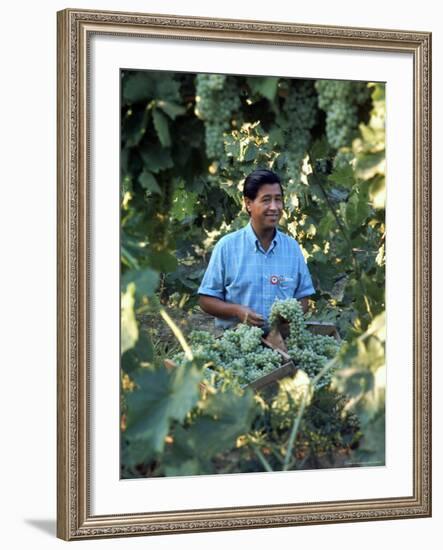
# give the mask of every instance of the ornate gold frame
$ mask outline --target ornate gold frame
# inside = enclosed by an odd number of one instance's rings
[[[57,513],[58,536],[66,540],[99,537],[176,533],[405,518],[431,516],[431,123],[431,33],[235,20],[209,19],[197,17],[136,14],[69,9],[58,13],[58,365],[58,505]],[[414,392],[413,497],[306,504],[195,510],[180,512],[139,513],[132,515],[92,516],[90,512],[88,476],[88,341],[89,313],[88,284],[88,139],[87,54],[89,38],[96,33],[148,37],[161,37],[211,41],[230,41],[265,44],[373,50],[411,53],[414,60],[414,220],[414,257],[413,336]]]

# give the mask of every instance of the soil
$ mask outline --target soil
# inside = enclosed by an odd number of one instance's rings
[[[174,307],[174,311],[167,311],[173,320],[183,333],[186,338],[193,330],[204,330],[218,336],[222,333],[221,329],[216,328],[214,322],[214,317],[204,312],[198,308],[191,312],[185,311]],[[157,340],[162,342],[165,346],[169,344],[173,345],[177,343],[176,339],[168,325],[163,321],[159,315],[140,315],[137,319],[142,330],[146,330]]]

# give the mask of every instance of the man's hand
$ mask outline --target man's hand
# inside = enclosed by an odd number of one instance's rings
[[[236,314],[240,321],[248,325],[260,327],[264,325],[264,318],[253,310],[245,306],[238,305]]]
[[[217,298],[205,295],[199,295],[199,304],[203,311],[221,319],[231,319],[236,316],[240,321],[252,326],[256,326],[260,327],[264,325],[264,318],[253,310],[243,305],[226,302]]]

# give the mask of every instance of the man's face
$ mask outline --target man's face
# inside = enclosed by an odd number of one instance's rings
[[[251,216],[251,220],[255,229],[261,230],[271,229],[277,226],[282,214],[283,206],[283,198],[281,188],[279,183],[269,183],[261,186],[255,199],[253,200],[246,198],[245,199],[246,206]]]

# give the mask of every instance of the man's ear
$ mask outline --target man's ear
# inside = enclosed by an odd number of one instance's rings
[[[248,197],[244,197],[244,203],[245,209],[249,214],[250,212],[250,204],[252,201]]]

